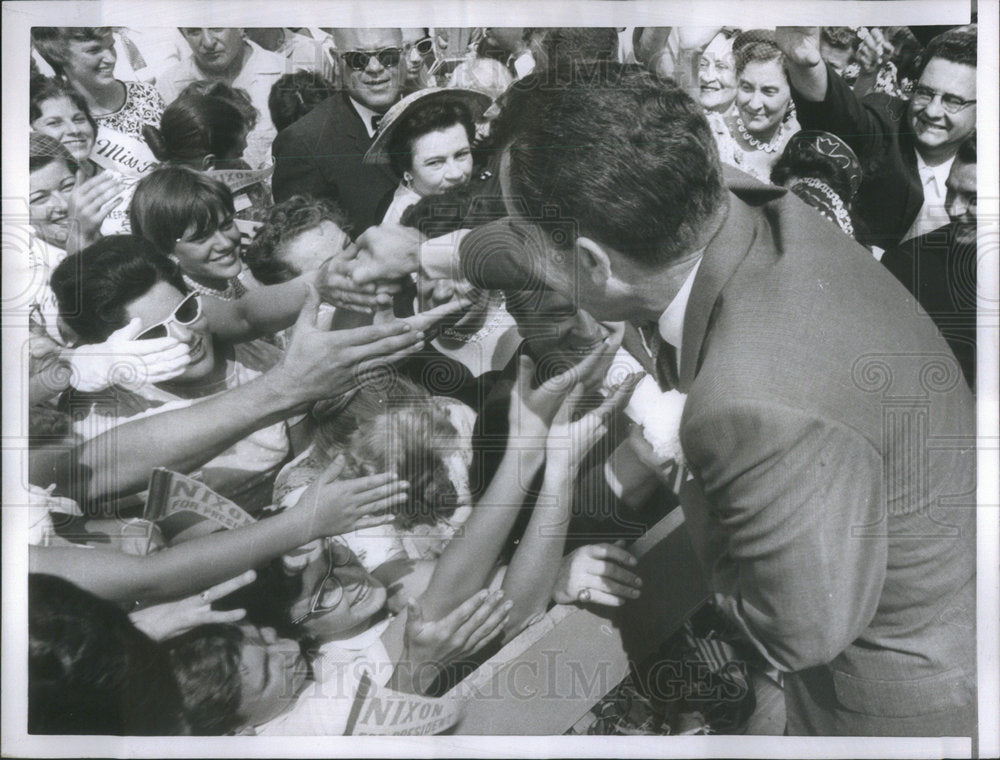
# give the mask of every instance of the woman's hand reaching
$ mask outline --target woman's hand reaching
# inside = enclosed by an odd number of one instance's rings
[[[340,455],[327,468],[303,493],[294,509],[312,509],[312,535],[317,538],[338,535],[359,529],[387,524],[395,518],[390,508],[405,502],[408,496],[409,483],[398,479],[394,473],[384,473],[348,480],[338,480],[346,464],[345,456]]]

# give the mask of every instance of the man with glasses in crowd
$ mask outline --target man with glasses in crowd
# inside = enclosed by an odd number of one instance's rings
[[[945,208],[946,182],[958,148],[976,127],[977,28],[972,25],[947,31],[931,40],[923,52],[918,81],[908,102],[884,93],[873,93],[860,99],[830,66],[821,61],[819,28],[787,28],[779,30],[778,41],[785,54],[799,121],[804,129],[821,129],[835,133],[849,143],[861,159],[865,174],[855,205],[867,229],[858,232],[859,242],[886,250],[948,223],[949,218]]]
[[[347,214],[355,234],[378,222],[376,212],[379,201],[399,183],[385,166],[363,165],[362,160],[373,140],[379,119],[400,97],[405,78],[401,29],[333,29],[343,91],[321,103],[311,112],[281,132],[273,142],[275,166],[272,188],[276,202],[281,202],[296,194],[336,201]]]

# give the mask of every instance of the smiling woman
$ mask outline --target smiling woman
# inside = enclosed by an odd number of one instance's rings
[[[240,234],[235,224],[235,211],[231,192],[225,185],[198,172],[181,166],[160,167],[137,185],[130,209],[132,231],[150,241],[160,253],[177,263],[188,287],[207,296],[224,300],[235,300],[247,291],[238,278],[242,268],[239,252]]]
[[[389,164],[401,183],[392,194],[388,194],[379,206],[385,209],[382,222],[398,223],[407,209],[421,199],[468,183],[473,173],[472,143],[475,137],[475,122],[490,104],[489,96],[473,90],[454,88],[445,89],[427,88],[404,98],[387,111],[380,124],[378,133],[364,160],[368,164]]]
[[[144,123],[158,123],[165,105],[155,89],[147,83],[134,81],[124,82],[114,77],[117,58],[114,33],[110,27],[34,27],[32,31],[32,43],[62,80],[82,97],[96,122],[97,132],[91,158],[105,169],[115,171],[130,181],[136,181],[149,172],[157,162],[143,139],[141,128]],[[116,225],[109,233],[127,231],[127,219],[123,205],[112,218]]]
[[[735,108],[724,115],[708,112],[709,121],[712,126],[722,162],[734,165],[764,182],[769,182],[771,169],[781,155],[788,141],[800,129],[796,118],[783,54],[773,41],[773,32],[752,30],[737,36],[733,43],[736,68],[736,83]]]
[[[280,351],[264,341],[245,341],[232,346],[213,337],[206,314],[200,308],[204,299],[190,292],[175,264],[156,252],[150,242],[134,236],[110,236],[65,259],[53,273],[51,285],[59,305],[59,317],[77,347],[102,343],[115,331],[138,318],[142,330],[135,339],[171,337],[188,347],[190,359],[182,373],[165,382],[141,382],[127,388],[116,386],[115,395],[72,394],[63,400],[81,411],[76,418],[76,431],[85,441],[136,415],[154,414],[242,385],[274,366],[280,358]],[[287,425],[283,420],[255,432],[218,454],[200,469],[200,479],[217,492],[253,513],[269,503],[273,480],[290,449]]]
[[[63,144],[78,163],[83,179],[88,178],[102,170],[90,157],[95,144],[98,127],[83,97],[73,89],[62,82],[45,77],[33,77],[30,86],[30,105],[29,116],[32,130],[50,136]]]

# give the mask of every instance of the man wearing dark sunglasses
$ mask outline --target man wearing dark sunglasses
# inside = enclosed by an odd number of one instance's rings
[[[434,61],[434,42],[427,28],[404,28],[402,31],[404,47],[404,57],[406,70],[405,75],[404,93],[408,94],[435,84],[430,73],[430,68]]]
[[[336,201],[346,212],[355,231],[359,233],[379,220],[376,212],[379,202],[399,182],[386,167],[362,165],[362,158],[373,140],[379,119],[400,97],[406,77],[403,36],[400,29],[332,29],[342,91],[320,104],[311,112],[281,132],[272,144],[275,166],[272,186],[276,202],[281,202],[295,194]]]
[[[908,101],[878,91],[861,98],[819,57],[819,29],[792,27],[778,30],[778,42],[785,53],[799,121],[804,129],[822,129],[840,135],[856,152],[867,170],[854,204],[865,227],[857,236],[860,243],[887,249],[948,223],[945,184],[960,144],[974,132],[976,121],[977,32],[975,25],[948,30],[930,41],[922,54],[918,81]],[[880,38],[877,30],[861,30],[862,43]]]

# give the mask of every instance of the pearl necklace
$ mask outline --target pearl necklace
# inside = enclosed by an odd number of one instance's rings
[[[236,300],[246,294],[247,290],[245,286],[235,277],[228,280],[227,288],[221,290],[202,285],[182,272],[182,277],[186,285],[193,291],[202,295],[206,295],[226,301],[231,301]]]
[[[779,123],[779,127],[777,132],[773,138],[768,143],[764,143],[758,140],[750,134],[746,128],[741,116],[737,113],[736,120],[736,124],[739,131],[744,140],[751,146],[758,150],[762,150],[768,153],[773,153],[777,151],[778,147],[781,143],[781,138],[784,131],[784,122]]]

